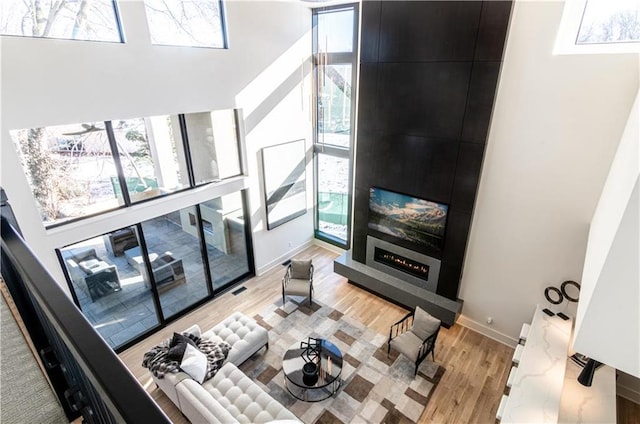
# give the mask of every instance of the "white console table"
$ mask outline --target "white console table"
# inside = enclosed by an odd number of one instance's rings
[[[584,387],[577,382],[577,377],[581,370],[568,356],[569,345],[572,332],[573,319],[563,320],[556,316],[549,316],[542,312],[542,308],[538,306],[534,315],[518,366],[515,370],[510,391],[503,410],[501,423],[599,423],[616,421],[615,370],[607,366],[602,366],[597,370],[591,387]]]

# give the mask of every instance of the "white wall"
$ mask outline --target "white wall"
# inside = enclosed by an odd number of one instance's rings
[[[119,2],[127,44],[118,44],[12,37],[0,37],[2,62],[1,158],[0,183],[6,191],[27,242],[58,281],[67,287],[53,249],[89,237],[224,194],[220,186],[209,186],[87,220],[48,231],[43,227],[9,135],[9,130],[50,125],[241,107],[244,112],[250,178],[237,180],[231,188],[249,188],[256,268],[261,270],[287,256],[292,249],[309,242],[313,235],[312,212],[273,231],[266,232],[257,157],[261,147],[302,138],[311,146],[311,127],[309,107],[311,38],[310,33],[311,11],[299,2],[255,1],[227,1],[226,5],[230,49],[226,50],[156,46],[150,45],[142,1]],[[309,183],[308,200],[311,209],[311,166],[307,174]]]
[[[591,223],[585,260],[581,294],[576,321],[574,346],[575,350],[632,375],[640,378],[640,226],[639,196],[640,174],[640,91],[631,112],[621,141],[613,162]]]
[[[570,55],[554,56],[552,52],[563,8],[563,2],[517,1],[514,5],[469,241],[460,292],[464,305],[460,322],[506,343],[515,343],[522,323],[530,321],[537,303],[548,307],[543,289],[550,285],[558,286],[565,280],[581,281],[589,225],[638,88],[638,57],[634,55]],[[561,308],[575,317],[576,305],[565,303]],[[493,325],[485,324],[487,317],[493,317]]]

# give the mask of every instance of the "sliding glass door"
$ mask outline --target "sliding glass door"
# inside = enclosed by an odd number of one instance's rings
[[[202,255],[196,207],[193,206],[142,222],[142,227],[146,245],[147,257],[151,270],[151,275],[158,291],[163,314],[165,318],[169,318],[181,312],[205,298],[210,294]]]
[[[184,208],[62,248],[58,252],[75,302],[102,337],[117,351],[122,350],[207,300],[221,293],[254,274],[253,260],[245,192],[236,192]]]
[[[248,242],[246,230],[245,210],[242,193],[238,192],[208,201],[199,205],[202,219],[202,225],[208,261],[212,279],[214,291],[220,292],[249,271],[250,267],[248,252]]]
[[[124,228],[65,247],[59,253],[65,267],[74,298],[87,319],[111,347],[118,347],[158,326],[160,322],[151,288],[151,283],[144,269],[144,264],[140,257],[133,256],[132,252],[140,251],[140,241],[136,226]]]

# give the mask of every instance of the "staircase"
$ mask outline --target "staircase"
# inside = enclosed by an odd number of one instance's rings
[[[2,294],[0,298],[1,322],[0,337],[0,422],[4,424],[33,423],[68,423],[65,413],[34,356],[33,352],[12,312],[10,305],[12,301],[8,295],[4,282],[0,280]]]

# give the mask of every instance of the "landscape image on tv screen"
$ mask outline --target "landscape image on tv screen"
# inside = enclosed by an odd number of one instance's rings
[[[438,249],[442,248],[442,241],[444,237],[448,206],[446,205],[378,188],[372,187],[370,191],[369,214],[368,229],[414,243]]]

